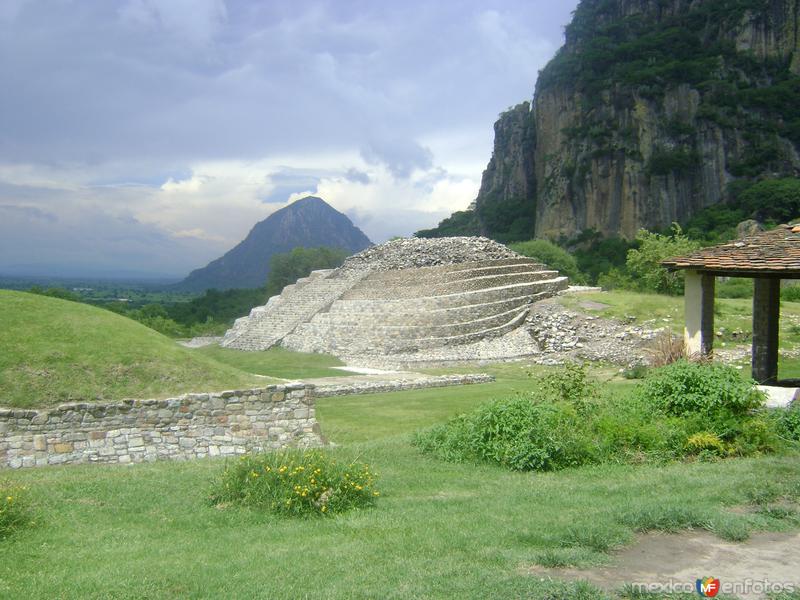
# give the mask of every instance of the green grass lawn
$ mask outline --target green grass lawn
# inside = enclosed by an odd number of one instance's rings
[[[683,331],[683,298],[615,290],[607,292],[593,292],[559,297],[558,301],[566,307],[590,314],[623,320],[651,327],[667,327],[680,336]],[[752,340],[752,299],[721,299],[715,300],[715,329],[717,333],[714,343],[716,350],[742,344],[749,345]],[[782,352],[800,350],[800,302],[781,301],[780,338],[780,348]],[[783,378],[800,378],[800,359],[790,356],[782,356],[779,361],[779,376]],[[750,376],[749,358],[740,362],[745,376]],[[604,304],[606,308],[580,306],[587,301]]]
[[[7,598],[497,598],[502,597],[575,598],[579,586],[542,581],[522,571],[534,563],[594,565],[609,561],[607,550],[630,541],[635,530],[658,524],[665,528],[703,527],[730,538],[752,529],[782,530],[797,524],[795,520],[776,520],[756,512],[746,515],[728,509],[770,494],[797,493],[800,471],[796,457],[725,461],[721,463],[638,467],[612,466],[536,475],[513,473],[489,466],[452,465],[423,457],[401,440],[385,440],[338,450],[339,455],[369,461],[379,470],[381,497],[374,508],[337,517],[296,521],[271,517],[248,510],[214,508],[206,503],[206,493],[223,463],[214,460],[119,467],[83,467],[37,469],[13,474],[14,479],[28,483],[41,500],[37,525],[1,542],[0,596]],[[582,598],[603,597],[588,592]]]
[[[3,477],[29,486],[38,512],[35,526],[0,542],[0,598],[274,598],[278,597],[341,598],[452,598],[522,597],[537,598],[603,598],[602,593],[585,585],[545,580],[524,573],[531,564],[592,566],[609,562],[608,550],[630,542],[637,530],[703,528],[729,539],[741,539],[753,530],[784,530],[800,525],[796,513],[775,518],[755,504],[800,496],[800,462],[797,455],[703,463],[634,466],[609,465],[544,474],[514,473],[495,466],[446,463],[420,454],[409,442],[410,432],[468,410],[488,398],[520,391],[536,384],[523,364],[492,366],[499,383],[319,400],[318,415],[325,435],[340,446],[334,450],[340,459],[366,461],[379,473],[380,498],[371,509],[328,518],[301,520],[273,517],[248,509],[211,507],[206,498],[225,461],[168,462],[131,466],[79,466],[3,472]],[[631,383],[614,379],[606,385],[620,394],[630,389]],[[731,510],[743,505],[753,505],[753,511]]]
[[[321,398],[317,402],[317,415],[325,424],[325,434],[331,440],[342,443],[362,442],[380,437],[408,434],[416,430],[472,410],[485,400],[503,397],[530,390],[537,385],[537,380],[541,375],[553,371],[552,367],[513,362],[486,366],[480,368],[465,366],[447,369],[428,369],[431,374],[461,372],[466,373],[479,371],[495,375],[495,383],[414,390],[400,393]],[[607,388],[618,393],[627,393],[634,383],[623,378],[615,369],[596,367],[592,372],[594,377]],[[368,419],[364,413],[366,409],[369,414]]]
[[[606,465],[546,473],[514,473],[495,466],[447,463],[421,454],[410,442],[410,433],[472,409],[485,400],[530,390],[549,369],[516,362],[480,367],[464,367],[450,371],[486,371],[498,377],[496,383],[391,393],[320,399],[316,409],[324,435],[334,442],[338,459],[368,462],[379,474],[380,497],[373,508],[332,517],[294,520],[234,507],[216,508],[206,500],[225,463],[214,459],[124,466],[72,466],[2,471],[0,478],[29,487],[36,524],[0,541],[0,598],[472,598],[519,597],[558,600],[607,597],[587,584],[558,582],[525,574],[534,564],[593,566],[610,562],[609,551],[631,541],[638,530],[702,528],[727,539],[740,540],[755,530],[787,530],[800,526],[800,512],[783,508],[796,506],[800,497],[800,455],[661,465]],[[335,358],[273,351],[259,355],[213,349],[187,351],[144,327],[110,313],[43,297],[44,305],[26,306],[29,295],[0,292],[2,332],[14,331],[13,345],[4,335],[3,376],[24,364],[36,369],[52,367],[59,390],[83,385],[76,373],[58,371],[62,363],[73,361],[107,374],[120,364],[156,356],[156,366],[186,378],[218,376],[230,387],[231,378],[251,377],[245,371],[293,378],[337,374]],[[615,368],[594,366],[591,372],[610,394],[628,394],[635,383],[621,378]],[[49,320],[61,323],[47,339],[44,324]],[[117,391],[113,378],[93,382]],[[36,315],[31,328],[16,314]],[[150,374],[142,383],[170,383]],[[96,351],[80,351],[68,345],[77,342]],[[112,332],[121,333],[123,344],[117,346]],[[613,305],[623,311],[624,296]],[[595,301],[613,303],[604,294]],[[782,510],[766,510],[775,502]]]
[[[129,397],[164,397],[190,391],[219,390],[242,386],[264,385],[265,380],[180,347],[172,340],[132,320],[102,309],[83,304],[25,293],[0,290],[0,405],[22,407],[51,405],[73,400],[114,400]]]
[[[683,332],[684,316],[684,297],[614,290],[603,292],[591,292],[562,296],[557,299],[559,303],[569,308],[595,315],[629,321],[640,325],[646,323],[653,327],[669,327],[676,333]],[[729,299],[717,298],[715,302],[715,329],[724,331],[719,340],[728,342],[733,341],[730,333],[737,330],[752,334],[752,299]],[[781,301],[781,342],[784,347],[800,345],[800,302]],[[581,306],[586,301],[608,305],[604,308]]]
[[[225,364],[250,373],[288,379],[329,377],[347,375],[348,373],[331,367],[345,366],[340,360],[330,355],[292,352],[283,348],[272,348],[266,351],[258,352],[248,352],[225,348],[214,345],[196,349],[194,352],[212,359],[220,363]]]

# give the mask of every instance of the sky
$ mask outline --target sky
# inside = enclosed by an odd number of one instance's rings
[[[375,243],[433,226],[453,211],[465,209],[477,195],[483,170],[492,154],[493,124],[501,111],[532,97],[537,74],[563,42],[563,31],[578,0],[407,0],[403,2],[343,0],[0,0],[0,274],[183,276],[236,246],[256,223],[295,199],[315,194],[349,216]]]

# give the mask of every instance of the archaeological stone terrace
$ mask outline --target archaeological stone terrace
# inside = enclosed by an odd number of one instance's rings
[[[226,347],[254,351],[265,350],[277,344],[295,351],[329,353],[345,359],[372,362],[387,356],[460,356],[460,349],[502,338],[524,325],[531,304],[567,288],[567,279],[540,263],[518,254],[490,239],[478,237],[454,237],[433,239],[398,239],[368,249],[347,259],[342,267],[332,270],[317,271],[289,286],[245,317],[237,320],[220,343]]]

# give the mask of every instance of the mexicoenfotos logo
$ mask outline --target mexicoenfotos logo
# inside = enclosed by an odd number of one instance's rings
[[[720,580],[716,578],[708,577],[696,580],[696,590],[702,597],[716,597],[720,590]]]

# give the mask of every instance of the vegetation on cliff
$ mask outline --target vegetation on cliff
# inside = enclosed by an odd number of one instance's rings
[[[785,195],[792,195],[800,169],[800,63],[798,11],[789,0],[671,0],[631,3],[620,0],[582,0],[566,30],[566,44],[540,73],[532,106],[524,103],[501,114],[495,126],[495,146],[473,210],[457,213],[434,229],[418,232],[422,236],[480,233],[506,242],[546,237],[570,249],[593,279],[626,256],[625,240],[633,240],[640,228],[664,232],[674,221],[684,225],[689,236],[711,242],[727,239],[742,219],[785,221],[800,215]],[[772,209],[779,189],[783,189],[780,201],[785,210]]]

